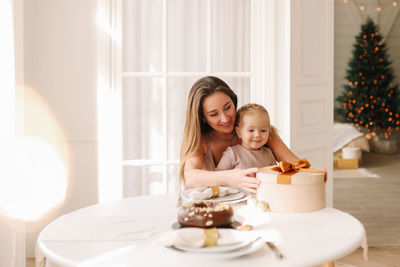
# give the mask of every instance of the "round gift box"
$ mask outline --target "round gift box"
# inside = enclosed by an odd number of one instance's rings
[[[342,150],[342,158],[345,159],[360,159],[361,157],[361,149],[358,147],[344,147]]]
[[[319,210],[325,208],[325,173],[319,172],[304,172],[300,171],[296,173],[283,174],[276,171],[266,170],[260,170],[257,174],[257,178],[260,179],[261,183],[257,193],[257,199],[267,201],[272,212],[292,213],[309,212]]]

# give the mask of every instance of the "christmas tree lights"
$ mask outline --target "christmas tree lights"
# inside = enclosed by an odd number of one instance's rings
[[[382,137],[386,139],[390,137],[394,130],[399,130],[400,124],[399,112],[400,104],[398,85],[393,85],[394,76],[388,56],[386,47],[378,30],[378,28],[369,17],[366,23],[361,26],[361,33],[356,37],[356,41],[353,47],[353,55],[349,62],[346,77],[347,83],[343,86],[344,90],[336,99],[340,105],[335,111],[342,117],[343,121],[350,122],[356,126],[358,130],[366,133],[366,137],[370,138],[375,136]]]

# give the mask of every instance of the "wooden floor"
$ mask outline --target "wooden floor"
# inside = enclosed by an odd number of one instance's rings
[[[358,249],[357,251],[350,255],[340,260],[335,262],[335,267],[356,267],[354,266],[361,267],[396,267],[400,266],[400,246],[394,247],[390,247],[384,246],[382,247],[370,247],[368,253],[368,261],[363,261],[363,256],[362,249]]]
[[[375,179],[371,178],[365,179],[361,178],[349,179],[336,179],[334,182],[334,207],[343,211],[350,213],[363,223],[367,233],[369,247],[368,256],[368,262],[364,261],[361,249],[335,262],[335,267],[400,267],[400,154],[390,155],[382,155],[371,153],[364,153],[361,166],[380,175],[383,179]],[[35,267],[34,259],[27,259],[26,267]]]
[[[371,178],[337,179],[334,182],[334,207],[351,214],[363,223],[366,230],[369,247],[369,262],[364,262],[361,249],[346,257],[335,262],[335,267],[344,267],[363,266],[367,267],[400,266],[400,154],[390,155],[383,155],[372,153],[364,153],[363,156],[362,166],[382,177],[382,179],[375,179]]]

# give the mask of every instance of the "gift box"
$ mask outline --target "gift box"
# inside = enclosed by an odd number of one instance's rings
[[[301,212],[308,212],[318,210],[325,207],[325,193],[326,171],[322,169],[312,167],[308,169],[302,169],[285,173],[268,169],[269,168],[261,168],[256,177],[262,181],[257,192],[257,199],[268,202],[271,212],[278,212],[292,213]]]
[[[335,168],[342,169],[355,169],[359,168],[359,160],[358,158],[350,159],[345,159],[341,157],[340,157],[335,160]]]
[[[342,150],[342,158],[345,159],[361,159],[361,154],[362,156],[361,149],[358,147],[344,147]]]

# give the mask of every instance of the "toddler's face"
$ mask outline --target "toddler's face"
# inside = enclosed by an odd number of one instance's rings
[[[254,113],[250,113],[243,116],[238,127],[236,127],[236,131],[238,135],[241,140],[241,144],[248,149],[256,150],[260,148],[267,143],[270,133],[270,123],[266,116],[262,114]]]

